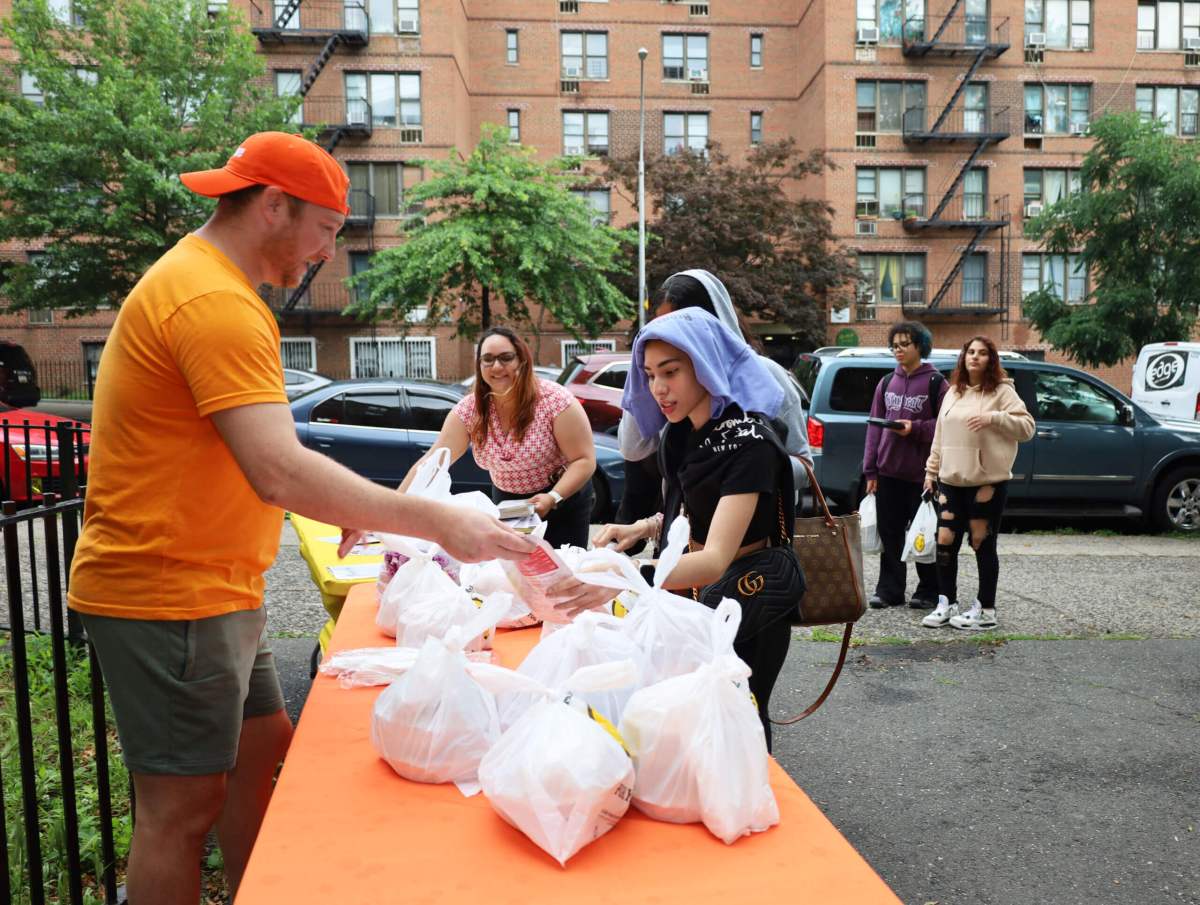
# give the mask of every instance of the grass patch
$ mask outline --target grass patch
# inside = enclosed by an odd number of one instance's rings
[[[1196,541],[1200,541],[1200,531],[1172,531],[1164,534],[1161,536],[1173,539]]]
[[[288,630],[280,630],[270,634],[270,638],[283,639],[309,639],[314,641],[318,638],[318,634],[310,631]]]
[[[53,649],[49,635],[26,636],[33,740],[35,782],[39,807],[39,832],[47,902],[67,899],[67,841],[62,809],[53,677]],[[101,841],[94,738],[91,715],[89,663],[86,648],[67,647],[69,713],[71,729],[85,903],[103,903]],[[4,779],[4,811],[13,902],[31,902],[28,856],[24,830],[12,654],[5,634],[5,647],[0,653],[0,758]],[[107,742],[118,877],[122,876],[132,834],[128,772],[124,769],[112,716],[109,710]]]

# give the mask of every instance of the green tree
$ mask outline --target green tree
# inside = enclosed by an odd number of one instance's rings
[[[1026,224],[1026,236],[1039,242],[1051,254],[1078,253],[1092,281],[1087,305],[1067,304],[1049,285],[1026,297],[1024,312],[1049,344],[1087,366],[1109,366],[1137,353],[1143,344],[1189,337],[1196,324],[1200,294],[1200,168],[1196,144],[1165,135],[1159,122],[1142,122],[1136,113],[1103,116],[1090,125],[1094,143],[1081,165],[1081,192],[1059,201]]]
[[[9,265],[2,290],[11,309],[58,307],[79,315],[103,305],[118,306],[146,268],[182,236],[205,220],[215,203],[188,191],[176,178],[180,172],[220,166],[245,136],[263,130],[296,131],[286,123],[298,100],[277,98],[264,78],[264,65],[242,16],[234,11],[209,16],[205,0],[72,0],[78,24],[64,25],[43,0],[15,0],[12,15],[0,23],[0,32],[12,43],[15,59],[0,66],[0,127],[0,239],[44,244],[45,253],[33,266],[23,261]]]
[[[583,178],[568,171],[570,160],[540,163],[529,148],[509,143],[507,127],[484,125],[479,143],[468,157],[453,152],[448,159],[422,161],[433,175],[406,193],[406,200],[420,211],[407,230],[406,242],[376,253],[369,269],[351,280],[358,289],[358,299],[348,310],[364,318],[392,317],[403,320],[408,312],[426,306],[430,320],[455,320],[458,335],[470,336],[492,324],[494,302],[501,301],[509,322],[532,324],[528,303],[536,302],[573,333],[594,335],[629,315],[633,305],[610,281],[622,244],[632,241],[631,235],[594,222],[592,209],[569,189],[580,184]]]
[[[651,158],[646,161],[647,218],[654,235],[648,241],[646,265],[647,285],[652,292],[668,275],[686,268],[706,268],[723,279],[738,310],[791,325],[815,345],[824,344],[826,299],[862,278],[851,256],[833,240],[831,207],[822,200],[797,194],[800,181],[823,174],[834,167],[821,150],[803,154],[791,139],[754,147],[743,162],[734,161],[716,145],[709,145],[706,154],[683,152]],[[637,159],[633,156],[611,159],[608,172],[636,199]]]

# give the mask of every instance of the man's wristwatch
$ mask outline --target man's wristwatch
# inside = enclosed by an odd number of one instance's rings
[[[557,508],[563,501],[563,496],[555,490],[552,489],[546,492],[554,501],[552,508]]]

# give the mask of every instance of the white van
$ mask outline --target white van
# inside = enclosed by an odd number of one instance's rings
[[[1165,342],[1144,346],[1140,351],[1133,373],[1132,399],[1153,415],[1178,420],[1200,420],[1200,342]]]

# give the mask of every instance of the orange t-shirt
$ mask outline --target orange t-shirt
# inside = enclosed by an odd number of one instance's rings
[[[174,620],[203,618],[260,607],[264,586],[263,574],[276,557],[283,512],[259,500],[209,417],[213,412],[254,403],[285,403],[278,329],[274,317],[239,268],[208,242],[189,234],[147,271],[122,306],[104,350],[95,391],[84,526],[72,563],[69,606],[84,613],[123,618]]]

